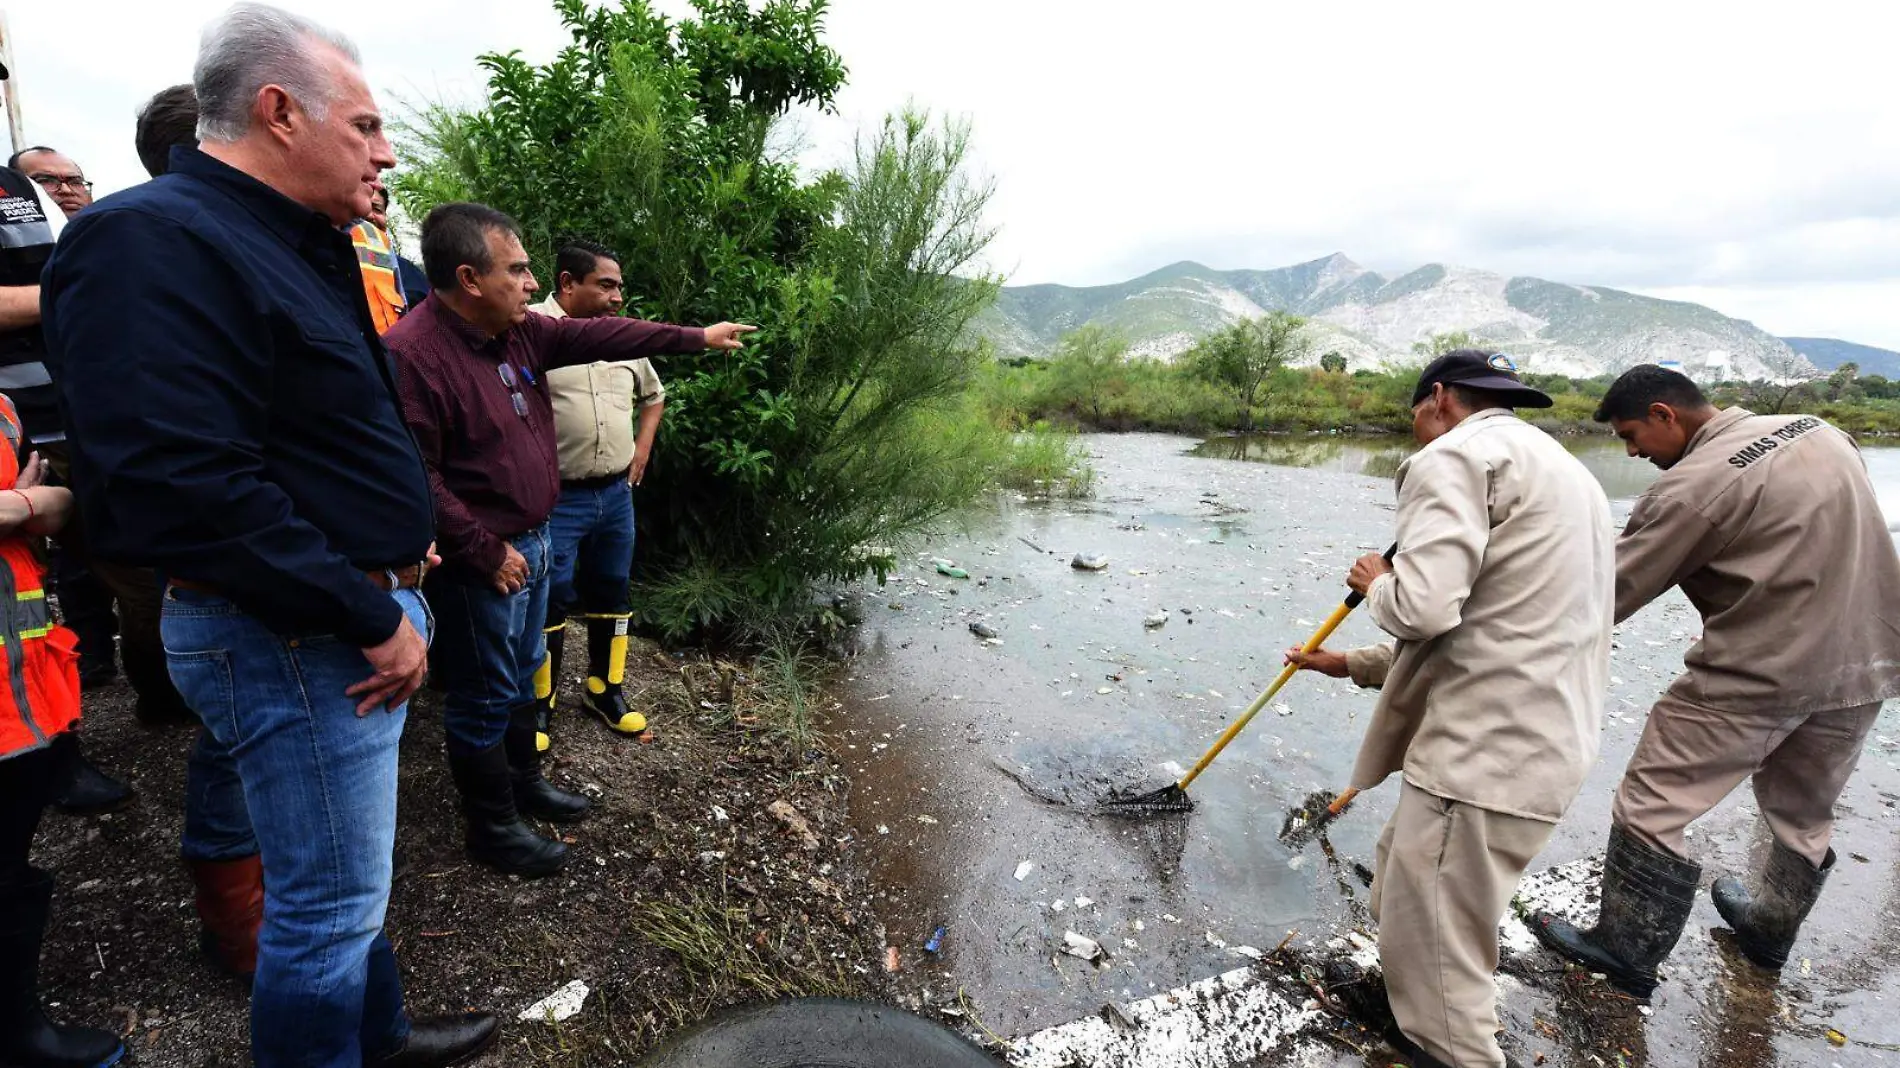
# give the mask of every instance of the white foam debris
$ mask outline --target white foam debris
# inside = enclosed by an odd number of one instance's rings
[[[1023,881],[1034,868],[1034,863],[1030,861],[1022,861],[1016,868],[1014,872],[1014,879],[1017,881]]]
[[[1016,1039],[1004,1051],[1014,1068],[1066,1068],[1075,1064],[1096,1068],[1220,1068],[1258,1062],[1269,1050],[1284,1054],[1274,1062],[1295,1065],[1331,1063],[1320,1059],[1327,1051],[1322,1043],[1302,1033],[1327,1018],[1321,1009],[1301,1005],[1262,980],[1251,968],[1242,968],[1150,998],[1117,1006],[1113,1014],[1125,1023],[1116,1027],[1104,1012]]]
[[[1500,952],[1503,957],[1520,956],[1538,951],[1539,945],[1525,922],[1518,917],[1518,912],[1550,911],[1582,927],[1594,924],[1597,908],[1594,891],[1600,885],[1602,865],[1600,857],[1589,857],[1527,875],[1520,881],[1513,907],[1500,926]]]

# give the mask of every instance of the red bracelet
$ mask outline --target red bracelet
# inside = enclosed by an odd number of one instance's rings
[[[19,495],[28,508],[28,513],[27,521],[30,522],[36,518],[36,512],[31,499],[25,492],[17,489],[10,489],[6,492],[10,492]]]

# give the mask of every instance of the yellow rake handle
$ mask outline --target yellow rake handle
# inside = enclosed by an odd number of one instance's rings
[[[1243,715],[1225,730],[1194,766],[1176,785],[1184,791],[1214,760],[1222,751],[1249,723],[1299,669],[1297,665],[1288,664],[1268,689],[1249,706]],[[1343,622],[1362,598],[1355,594],[1335,609],[1331,615],[1302,647],[1303,652],[1309,653],[1319,648]]]

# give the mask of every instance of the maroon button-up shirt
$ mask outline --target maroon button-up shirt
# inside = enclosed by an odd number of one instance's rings
[[[617,317],[556,319],[530,312],[526,320],[491,339],[432,295],[383,334],[383,343],[395,357],[402,413],[420,445],[435,506],[438,546],[447,574],[469,581],[486,581],[504,560],[506,541],[545,523],[558,498],[559,480],[554,421],[544,373],[548,368],[704,350],[705,330]]]

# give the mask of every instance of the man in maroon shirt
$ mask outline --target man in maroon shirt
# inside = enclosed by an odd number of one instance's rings
[[[535,736],[538,709],[532,678],[545,653],[543,633],[548,587],[546,522],[558,498],[559,484],[553,415],[543,373],[552,367],[739,347],[752,326],[724,323],[702,329],[623,318],[553,319],[528,312],[536,286],[516,225],[508,216],[480,204],[452,203],[434,208],[421,227],[421,249],[432,294],[384,335],[383,342],[396,357],[403,414],[420,444],[433,496],[442,566],[430,574],[424,592],[438,622],[430,662],[446,691],[444,718],[451,768],[463,804],[470,858],[508,873],[537,877],[556,872],[566,861],[566,846],[533,833],[520,815],[561,822],[577,821],[590,806],[586,798],[556,789],[542,777]]]

